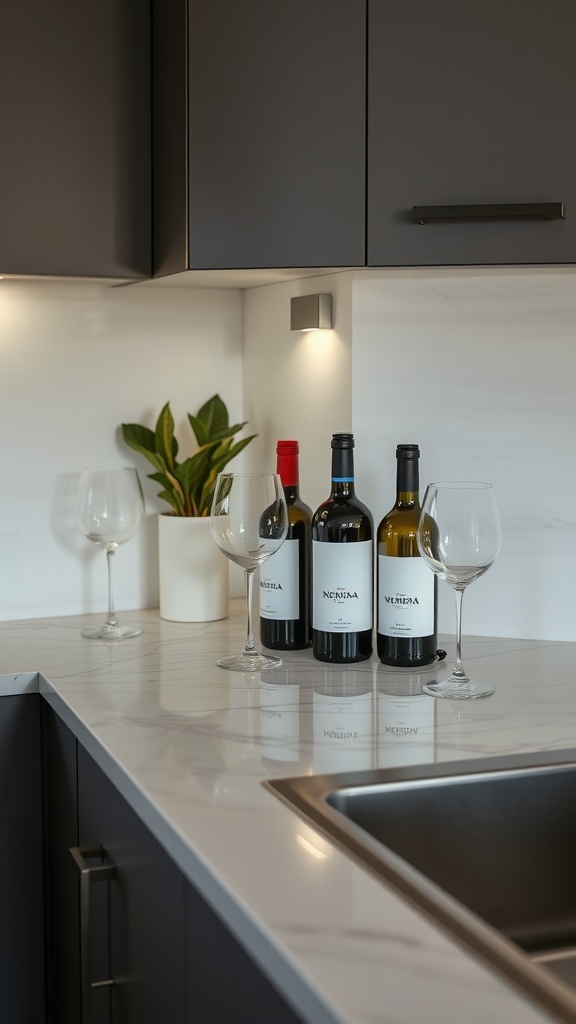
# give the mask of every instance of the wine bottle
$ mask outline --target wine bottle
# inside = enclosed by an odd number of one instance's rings
[[[369,659],[372,653],[373,613],[373,520],[368,508],[356,498],[354,487],[353,434],[339,433],[332,436],[332,484],[330,497],[317,509],[312,519],[312,541],[313,613],[312,618],[313,654],[320,661],[334,663],[349,663]]]
[[[377,536],[377,652],[382,663],[399,667],[417,667],[432,663],[436,657],[437,631],[437,579],[420,555],[417,543],[417,532],[420,515],[419,492],[419,446],[412,444],[399,444],[396,449],[397,469],[397,492],[395,504],[379,524]]]
[[[297,441],[281,441],[277,442],[277,471],[282,483],[287,504],[289,525],[286,539],[280,548],[260,569],[260,634],[262,645],[275,650],[295,650],[311,647],[310,606],[311,510],[299,497],[299,446]]]

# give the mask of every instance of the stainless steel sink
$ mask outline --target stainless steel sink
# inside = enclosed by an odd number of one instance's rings
[[[576,1022],[576,748],[539,755],[520,755],[479,761],[266,781],[265,786],[385,881],[392,884],[548,1010],[570,1024]]]

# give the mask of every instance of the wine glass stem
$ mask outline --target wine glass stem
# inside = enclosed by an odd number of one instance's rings
[[[115,553],[115,549],[106,547],[108,575],[108,615],[106,621],[106,626],[117,626],[117,620],[115,615],[113,599],[113,583],[112,560]]]
[[[463,588],[454,589],[456,605],[456,660],[452,675],[463,680],[468,681],[468,677],[462,664],[461,655],[462,619],[462,612]]]
[[[255,569],[245,569],[246,589],[247,613],[247,628],[244,654],[251,655],[257,653],[253,640],[252,629],[252,580]]]

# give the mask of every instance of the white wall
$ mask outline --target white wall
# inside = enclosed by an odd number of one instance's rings
[[[245,452],[245,465],[274,466],[276,439],[293,436],[301,441],[301,494],[314,509],[329,493],[331,433],[352,428],[356,436],[357,489],[378,522],[394,498],[396,443],[415,440],[422,446],[421,480],[482,477],[495,483],[504,526],[504,544],[496,564],[464,597],[464,631],[470,633],[576,640],[576,403],[576,275],[571,268],[346,272],[253,288],[246,291],[138,286],[111,288],[104,284],[0,280],[0,619],[104,610],[106,582],[103,554],[80,535],[72,514],[79,469],[88,464],[138,465],[149,510],[144,530],[116,556],[116,601],[118,609],[157,605],[156,487],[146,477],[149,465],[121,443],[119,423],[132,420],[153,425],[162,403],[170,399],[182,441],[189,436],[185,417],[218,390],[235,419],[246,419],[259,437]],[[290,296],[326,290],[334,295],[335,331],[304,334],[289,331]],[[453,631],[452,596],[441,583],[441,630]]]
[[[105,555],[80,533],[74,518],[74,499],[80,470],[87,465],[137,465],[145,492],[148,513],[142,533],[118,551],[115,562],[115,593],[117,609],[158,606],[156,512],[168,506],[156,500],[156,485],[147,479],[148,463],[124,445],[118,428],[121,422],[138,422],[153,426],[163,404],[170,399],[183,449],[196,447],[185,417],[217,391],[224,399],[234,420],[242,419],[242,293],[234,290],[199,290],[135,286],[113,287],[97,283],[1,280],[0,288],[0,619],[100,611],[107,604]]]
[[[352,371],[352,294],[353,274],[337,273],[250,289],[244,292],[244,391],[245,417],[258,426],[259,437],[248,450],[251,463],[276,470],[276,443],[278,439],[297,439],[300,443],[300,488],[302,499],[315,509],[329,494],[331,465],[330,439],[333,432],[350,430],[352,419],[351,375]],[[290,300],[292,296],[327,292],[333,295],[335,330],[300,333],[290,331]]]
[[[503,523],[503,548],[493,568],[467,591],[464,601],[464,633],[576,640],[576,275],[573,269],[481,269],[419,270],[344,273],[251,290],[245,294],[245,404],[262,431],[262,448],[253,450],[272,466],[275,439],[291,435],[301,440],[301,489],[304,498],[315,508],[329,493],[330,437],[333,431],[353,429],[356,439],[357,494],[372,510],[376,525],[393,502],[395,490],[395,446],[401,441],[421,444],[421,486],[434,479],[487,479],[495,484]],[[289,332],[290,295],[327,291],[335,295],[336,331],[299,336]],[[445,584],[439,584],[440,630],[454,633],[453,595]]]
[[[497,561],[487,574],[470,587],[463,600],[463,630],[474,634],[576,640],[576,275],[572,269],[478,269],[474,270],[397,271],[357,276],[354,283],[353,421],[357,442],[358,487],[378,521],[390,505],[395,490],[395,447],[398,442],[415,442],[421,445],[421,483],[443,479],[482,479],[494,483],[503,525],[503,546]],[[453,597],[446,584],[439,583],[441,630],[454,631]]]

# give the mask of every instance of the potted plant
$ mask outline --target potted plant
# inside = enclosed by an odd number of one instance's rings
[[[256,434],[234,441],[235,435],[245,426],[246,422],[231,425],[225,404],[217,393],[203,405],[196,415],[187,414],[198,449],[184,460],[178,460],[179,447],[175,434],[175,426],[169,403],[164,404],[154,430],[140,424],[121,424],[121,431],[125,443],[148,460],[155,470],[147,476],[160,485],[159,497],[170,505],[170,511],[159,515],[159,558],[160,614],[163,618],[179,621],[206,621],[223,618],[228,614],[228,561],[211,539],[209,516],[217,474],[255,438]]]

